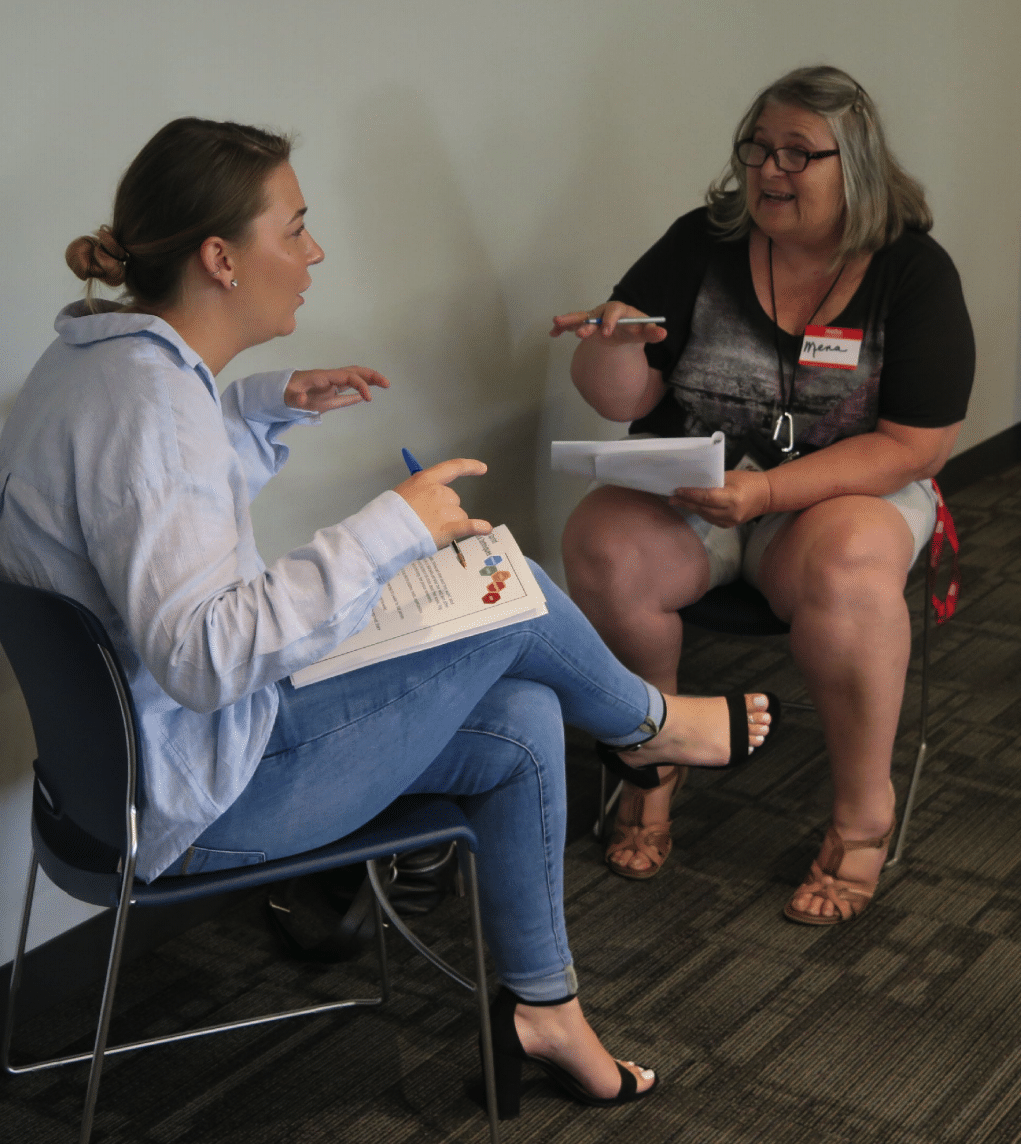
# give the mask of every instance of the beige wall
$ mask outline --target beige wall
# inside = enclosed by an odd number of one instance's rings
[[[144,141],[167,119],[189,113],[297,129],[303,140],[293,159],[310,206],[309,227],[327,251],[294,337],[251,352],[231,367],[231,377],[279,364],[369,364],[386,372],[395,386],[367,407],[336,415],[326,428],[292,434],[292,463],[257,503],[257,525],[267,558],[285,550],[400,479],[399,446],[409,445],[424,462],[466,453],[489,461],[492,475],[465,492],[478,514],[509,522],[526,547],[557,574],[557,539],[578,485],[547,474],[548,440],[558,436],[613,435],[569,388],[569,345],[546,338],[550,314],[603,299],[617,276],[681,212],[694,206],[725,160],[733,124],[757,88],[791,66],[822,61],[847,67],[880,103],[896,152],[929,189],[940,239],[961,271],[978,338],[979,373],[962,449],[1021,420],[1018,380],[1021,153],[1015,141],[1021,103],[1018,75],[1021,11],[1015,0],[863,0],[821,7],[806,0],[649,0],[636,7],[603,0],[296,0],[108,1],[101,5],[39,1],[5,7],[0,67],[5,273],[0,281],[0,416],[50,337],[53,314],[77,293],[60,255],[67,240],[105,221],[116,177]],[[24,869],[31,735],[8,666],[0,662],[0,963],[10,958]],[[52,894],[34,940],[50,936],[86,916]]]

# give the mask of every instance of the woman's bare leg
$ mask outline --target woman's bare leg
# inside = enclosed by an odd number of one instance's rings
[[[563,554],[569,593],[620,661],[667,695],[675,693],[683,631],[678,609],[704,596],[709,584],[709,562],[700,538],[662,498],[638,491],[609,486],[592,491],[578,506],[566,524],[563,540]],[[625,783],[619,802],[623,821],[647,823],[667,822],[669,818],[669,788],[644,791]],[[653,865],[641,852],[620,850],[614,861],[639,873]]]
[[[910,624],[903,591],[913,552],[913,538],[902,516],[890,503],[875,497],[847,496],[824,501],[795,516],[767,547],[759,573],[762,588],[776,614],[791,624],[791,648],[821,719],[831,763],[834,789],[833,826],[846,841],[881,838],[892,822],[895,798],[889,774],[910,651]],[[869,849],[848,853],[840,874],[871,881],[879,877],[886,850]],[[793,900],[794,909],[830,917],[836,908],[819,896],[803,894]]]

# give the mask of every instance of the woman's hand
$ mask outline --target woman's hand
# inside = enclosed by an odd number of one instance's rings
[[[659,342],[667,337],[666,329],[653,323],[621,326],[617,324],[620,318],[648,317],[643,312],[618,301],[612,301],[601,304],[588,311],[571,313],[554,317],[550,336],[557,337],[562,333],[573,331],[579,339],[584,340],[598,337],[599,342],[608,341],[616,345],[651,343]],[[602,318],[601,325],[586,324],[589,318]]]
[[[733,527],[771,511],[771,489],[767,473],[739,470],[725,472],[725,483],[723,488],[704,489],[698,488],[680,488],[668,499],[670,504],[696,514],[710,523],[724,528]]]
[[[319,369],[293,372],[284,391],[284,401],[289,407],[320,414],[364,401],[371,401],[372,397],[369,386],[374,386],[384,389],[389,387],[390,381],[377,371],[366,367],[350,366],[333,369]]]
[[[488,469],[482,461],[461,458],[448,460],[422,470],[398,485],[394,491],[403,497],[417,514],[431,534],[438,549],[445,547],[452,541],[470,536],[490,534],[492,525],[484,520],[469,518],[460,505],[459,497],[449,486],[450,482],[462,476],[482,476]]]

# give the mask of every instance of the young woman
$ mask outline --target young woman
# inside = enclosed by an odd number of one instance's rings
[[[292,331],[314,265],[325,257],[305,226],[306,204],[291,165],[288,139],[237,124],[181,119],[168,124],[141,151],[119,184],[111,225],[71,243],[66,258],[79,277],[127,288],[123,304],[78,302],[60,312],[56,339],[31,373],[0,438],[0,573],[13,580],[59,591],[87,604],[107,627],[129,675],[143,742],[139,875],[145,879],[266,860],[327,843],[352,831],[404,792],[443,792],[459,797],[483,844],[478,858],[485,931],[504,988],[493,1011],[502,1113],[515,1112],[521,1056],[535,1058],[583,1101],[615,1104],[652,1091],[655,1073],[611,1058],[581,1014],[562,910],[562,859],[565,825],[562,719],[584,727],[615,750],[641,745],[641,761],[716,766],[763,743],[770,719],[764,696],[709,700],[668,699],[618,663],[577,609],[536,569],[550,608],[547,616],[294,690],[287,678],[364,625],[384,583],[404,564],[491,526],[466,516],[449,482],[486,471],[479,460],[451,459],[417,474],[266,568],[255,547],[249,503],[288,456],[280,437],[288,427],[365,399],[389,384],[377,371],[361,367],[267,373],[236,382],[220,397],[213,379],[240,351]]]

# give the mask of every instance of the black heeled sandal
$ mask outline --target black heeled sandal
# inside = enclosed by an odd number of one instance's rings
[[[529,1061],[537,1065],[575,1100],[588,1105],[604,1107],[618,1106],[645,1097],[657,1087],[658,1076],[648,1088],[639,1093],[635,1074],[616,1061],[621,1078],[620,1089],[615,1097],[601,1098],[594,1096],[566,1069],[544,1058],[527,1054],[521,1045],[514,1021],[515,1010],[519,1003],[531,1005],[559,1005],[573,998],[569,997],[552,1002],[525,1002],[502,985],[491,1005],[490,1016],[493,1046],[498,1116],[500,1120],[516,1118],[520,1112],[522,1063]]]
[[[729,716],[730,754],[727,762],[718,767],[707,767],[703,769],[724,769],[736,767],[757,760],[773,742],[781,720],[782,706],[778,697],[770,692],[761,692],[768,698],[766,711],[771,717],[769,733],[762,744],[748,753],[748,719],[744,693],[734,692],[725,696]],[[619,750],[637,751],[642,744],[629,748],[615,748],[599,741],[595,749],[601,762],[611,774],[641,789],[654,789],[660,785],[658,766],[698,766],[689,762],[673,764],[663,762],[631,766],[619,757]]]

